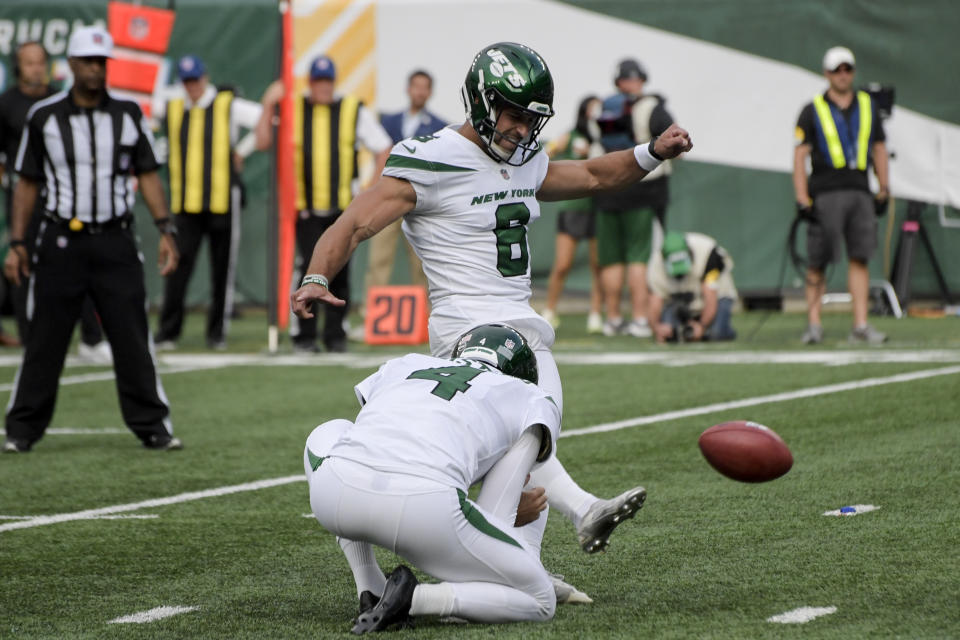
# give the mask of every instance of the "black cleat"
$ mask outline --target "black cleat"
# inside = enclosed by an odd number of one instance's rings
[[[357,618],[351,632],[357,635],[384,630],[394,624],[410,625],[409,611],[412,603],[413,594],[418,582],[411,570],[407,566],[400,565],[388,577],[384,591],[378,603],[371,609],[360,614]]]
[[[3,453],[26,453],[31,450],[32,444],[25,440],[16,439],[7,437],[4,441],[2,448]]]
[[[162,450],[167,451],[183,449],[183,444],[180,439],[166,434],[153,434],[147,439],[143,441],[143,447],[153,450]]]
[[[380,598],[368,589],[360,593],[359,598],[360,605],[359,610],[359,614],[363,614],[371,610],[380,602]]]

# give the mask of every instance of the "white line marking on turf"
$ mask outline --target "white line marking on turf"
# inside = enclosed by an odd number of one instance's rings
[[[630,427],[738,408],[864,388],[960,373],[960,366],[926,370],[880,378],[874,378],[746,399],[665,413],[562,432],[559,437],[577,436],[598,432],[613,431]],[[38,516],[27,520],[0,525],[0,532],[84,519],[120,512],[132,511],[246,491],[251,491],[306,480],[304,475],[296,475],[182,494],[135,503],[49,516]]]
[[[153,609],[119,617],[109,621],[108,624],[112,624],[135,623],[140,624],[154,621],[199,609],[199,607],[191,606],[161,606]]]
[[[87,519],[117,520],[124,519],[155,519],[159,517],[157,514],[131,514],[127,515],[110,515],[94,516]],[[31,520],[41,516],[22,516],[0,515],[0,520]]]
[[[799,399],[916,380],[960,373],[960,365],[887,376],[840,383],[726,402],[716,403],[708,405],[647,416],[612,422],[589,427],[561,431],[559,438],[613,431],[659,422],[772,403],[776,403]]]
[[[776,615],[772,616],[767,619],[768,622],[787,624],[795,623],[800,624],[808,622],[819,617],[832,614],[837,611],[837,607],[832,606],[828,607],[802,607]]]
[[[554,357],[558,363],[576,365],[611,365],[656,364],[671,366],[685,366],[705,364],[818,364],[833,366],[863,363],[960,363],[960,349],[933,349],[882,349],[802,351],[727,351],[662,349],[654,351],[587,353],[554,351]],[[376,368],[398,353],[342,354],[289,354],[281,355],[229,353],[167,353],[158,357],[161,374],[176,373],[236,366],[345,366],[353,368]],[[60,384],[76,384],[84,382],[113,380],[112,370],[63,377]],[[21,355],[1,355],[0,367],[17,367],[21,361]],[[0,391],[10,390],[11,384],[0,385]],[[78,364],[68,358],[67,367]]]
[[[858,504],[856,505],[849,505],[836,510],[827,511],[822,514],[824,516],[853,516],[879,509],[879,506],[871,505],[864,505]]]
[[[37,516],[28,520],[0,525],[0,532],[4,531],[27,528],[77,520],[84,520],[112,514],[133,511],[146,508],[151,508],[248,491],[252,491],[291,483],[305,480],[305,475],[299,475],[270,479],[200,491],[185,493],[163,498],[150,499],[140,502],[47,516]]]
[[[50,428],[45,431],[45,434],[52,435],[88,435],[111,434],[125,434],[130,433],[128,429],[105,428],[101,429],[64,427],[62,428]]]

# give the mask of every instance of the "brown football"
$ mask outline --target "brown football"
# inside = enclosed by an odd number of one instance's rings
[[[789,471],[793,463],[793,457],[788,447],[778,434],[764,425],[748,421],[732,421],[715,425],[704,431],[699,438],[699,448],[710,465],[721,474],[735,480],[752,483],[770,481],[783,475]]]

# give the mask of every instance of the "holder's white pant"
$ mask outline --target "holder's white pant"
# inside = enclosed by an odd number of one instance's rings
[[[406,475],[377,472],[355,462],[329,457],[309,478],[311,506],[318,521],[336,535],[354,540],[364,540],[393,551],[427,573],[448,583],[454,594],[453,608],[443,613],[479,622],[542,621],[553,617],[556,601],[553,586],[538,558],[521,540],[515,529],[464,497],[462,503],[456,489],[431,481]]]

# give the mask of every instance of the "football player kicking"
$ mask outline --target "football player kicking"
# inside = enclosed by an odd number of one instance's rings
[[[303,454],[313,512],[320,524],[338,536],[338,540],[353,567],[362,609],[351,630],[358,634],[381,630],[420,615],[452,616],[478,622],[546,621],[553,617],[556,604],[555,589],[535,550],[525,544],[514,525],[524,481],[533,466],[551,457],[560,424],[560,409],[537,384],[537,359],[522,335],[509,326],[492,324],[473,328],[458,341],[449,360],[414,353],[390,361],[354,388],[362,407],[354,423],[340,419],[321,424],[309,437]],[[420,584],[408,567],[401,565],[386,578],[375,560],[372,544],[387,548],[443,583]],[[482,487],[475,502],[466,497],[469,487],[482,479]]]
[[[553,80],[544,60],[530,48],[516,43],[498,43],[482,49],[474,58],[461,91],[468,119],[432,134],[402,141],[393,148],[380,180],[357,197],[317,243],[300,288],[290,296],[293,311],[302,317],[311,317],[313,303],[345,304],[327,289],[327,275],[337,273],[360,243],[402,216],[402,229],[423,263],[430,290],[430,345],[433,356],[449,357],[457,337],[471,327],[490,322],[505,322],[525,333],[536,356],[540,386],[563,410],[560,375],[550,350],[555,338],[552,327],[530,307],[531,283],[527,227],[540,216],[538,200],[565,200],[588,196],[642,179],[665,159],[673,158],[693,147],[688,132],[675,125],[651,142],[587,160],[550,161],[536,138],[553,113]],[[606,549],[612,529],[641,508],[646,492],[639,486],[609,500],[600,499],[580,488],[554,456],[532,473],[532,485],[545,488],[550,506],[557,508],[575,525],[581,546],[588,554]],[[523,528],[525,540],[539,552],[546,516]]]

